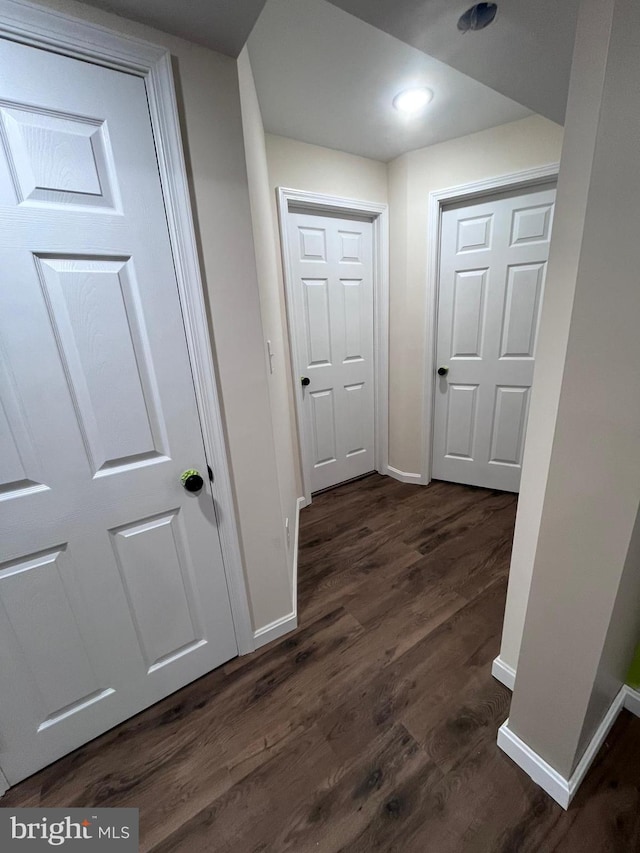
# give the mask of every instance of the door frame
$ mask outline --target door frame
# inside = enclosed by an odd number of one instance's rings
[[[290,347],[290,358],[299,444],[299,457],[305,506],[311,504],[309,457],[310,443],[303,416],[303,397],[300,383],[296,381],[297,371],[298,336],[295,322],[294,299],[294,281],[290,263],[290,242],[288,236],[287,220],[291,212],[313,214],[324,213],[355,216],[371,221],[373,226],[374,377],[374,458],[375,470],[383,474],[388,474],[388,441],[389,309],[389,220],[388,205],[288,188],[277,187],[277,202],[285,299]]]
[[[135,75],[144,79],[171,247],[206,458],[215,475],[211,488],[239,655],[255,650],[247,590],[245,584],[232,488],[225,443],[218,386],[208,325],[183,147],[170,53],[167,49],[133,37],[120,35],[107,28],[22,0],[0,0],[0,37]]]
[[[428,201],[427,249],[428,253],[426,285],[426,325],[425,380],[423,394],[422,482],[425,486],[431,482],[434,420],[435,410],[437,327],[439,288],[441,226],[444,207],[457,202],[478,200],[514,190],[541,189],[557,183],[559,168],[558,162],[537,167],[431,192]]]

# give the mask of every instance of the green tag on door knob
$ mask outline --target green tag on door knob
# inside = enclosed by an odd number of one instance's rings
[[[204,484],[204,480],[200,474],[196,469],[189,469],[181,474],[181,483],[186,490],[190,492],[196,492],[201,490]]]

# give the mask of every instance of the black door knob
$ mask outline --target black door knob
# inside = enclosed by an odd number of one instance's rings
[[[302,377],[301,380],[301,384],[304,388],[305,387],[309,385],[311,380],[310,379],[309,377]]]
[[[203,488],[204,480],[198,471],[194,469],[191,469],[184,472],[181,477],[182,484],[187,491],[192,492],[198,492]]]
[[[449,370],[450,369],[446,366],[442,366],[437,369],[438,376],[445,376],[448,374]]]

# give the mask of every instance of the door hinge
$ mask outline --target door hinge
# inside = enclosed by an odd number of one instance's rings
[[[207,465],[207,470],[210,482],[214,482],[214,476],[213,471],[210,465]]]

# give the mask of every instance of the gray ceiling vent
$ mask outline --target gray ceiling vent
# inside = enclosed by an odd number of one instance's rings
[[[481,30],[490,25],[496,17],[498,7],[496,3],[490,2],[481,2],[468,9],[458,20],[457,26],[460,31],[464,32]]]

